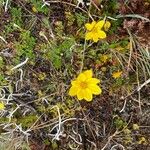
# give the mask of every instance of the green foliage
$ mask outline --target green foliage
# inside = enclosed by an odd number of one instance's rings
[[[44,28],[45,27],[49,29],[50,28],[50,24],[49,19],[48,17],[43,17],[42,20],[42,24],[44,24]]]
[[[72,51],[71,48],[75,43],[74,38],[72,37],[70,38],[68,38],[61,43],[63,44],[61,44],[57,47],[57,51],[61,54],[62,52],[63,54],[64,55],[66,59],[70,59],[72,55]]]
[[[114,92],[120,90],[121,87],[125,86],[125,85],[127,81],[127,79],[123,79],[121,76],[120,78],[113,79],[115,80],[113,81],[111,87]]]
[[[63,111],[65,115],[70,117],[74,115],[75,111],[75,110],[70,109],[65,103],[61,104],[63,103],[57,103],[58,107]]]
[[[71,47],[74,43],[75,42],[73,38],[69,38],[65,40],[61,43],[63,44],[58,45],[54,50],[53,52],[52,50],[52,55],[53,57],[51,59],[53,63],[56,68],[60,68],[62,65],[62,59],[60,58],[64,57],[62,58],[66,58],[66,60],[70,59],[72,55]]]
[[[4,75],[0,72],[0,85],[5,85],[7,81],[6,80]]]
[[[118,1],[116,0],[110,0],[112,1],[107,1],[107,4],[104,4],[103,13],[104,11],[104,16],[112,16],[116,15],[117,11],[118,7],[119,9]]]
[[[59,146],[58,145],[56,141],[54,141],[53,140],[52,145],[53,150],[57,150]]]
[[[72,51],[71,48],[73,44],[74,46],[75,40],[74,42],[74,38],[68,38],[66,39],[60,43],[56,45],[53,45],[53,49],[48,45],[47,44],[43,44],[42,43],[41,48],[43,51],[43,58],[47,59],[48,60],[52,61],[53,64],[55,68],[59,69],[62,65],[62,56],[63,58],[63,59],[68,60],[70,59],[72,55]]]
[[[105,51],[107,51],[109,47],[109,44],[105,42],[104,42],[102,43],[101,43],[100,47],[100,51],[101,53],[105,53]]]
[[[5,32],[4,30],[5,34],[6,34],[10,33],[14,31],[14,26],[12,22],[7,25],[5,25]]]
[[[114,119],[114,124],[116,128],[120,130],[120,129],[124,128],[127,124],[122,118],[118,117]]]
[[[34,8],[35,7],[36,10],[41,13],[48,14],[49,9],[48,8],[47,6],[42,7],[42,6],[44,3],[40,0],[28,0],[31,4]]]
[[[8,118],[4,117],[0,117],[0,122],[6,123],[10,120]]]
[[[55,29],[56,34],[59,35],[64,35],[64,26],[62,21],[57,21]]]
[[[60,67],[61,69],[62,63],[60,53],[56,51],[53,51],[51,54],[51,58],[50,59],[52,62],[55,68],[59,69]]]
[[[12,22],[16,24],[21,27],[23,23],[22,18],[22,10],[23,9],[19,8],[13,7],[15,8],[11,8]]]
[[[87,17],[80,13],[75,13],[77,23],[80,28],[85,22],[87,18]]]
[[[18,25],[20,28],[23,27],[22,14],[22,9],[20,8],[13,7],[10,9],[11,17],[11,22],[10,22],[6,25],[5,26],[5,33],[7,34],[13,32],[16,28],[15,29],[14,24]]]
[[[119,19],[117,20],[111,20],[111,27],[109,31],[108,30],[108,34],[113,34],[117,32],[118,31],[118,27],[120,27],[122,25],[123,19]]]
[[[16,55],[17,56],[15,60],[20,60],[21,55],[23,57],[27,57],[31,59],[34,59],[35,56],[34,55],[33,50],[35,46],[36,42],[34,37],[32,36],[31,35],[30,31],[22,30],[24,31],[21,31],[19,38],[19,39],[16,43],[15,41]]]
[[[70,12],[65,12],[65,15],[68,22],[67,23],[68,26],[72,26],[75,20],[75,19],[74,15]]]
[[[22,117],[18,119],[17,118],[17,123],[22,125],[23,128],[28,128],[32,125],[33,125],[36,120],[37,120],[37,116],[35,115],[29,115],[27,116]]]
[[[50,145],[50,143],[49,139],[45,139],[44,142],[45,145]]]
[[[119,47],[123,47],[124,48],[128,46],[129,42],[129,40],[127,39],[123,39],[119,41],[115,41],[110,44],[109,47],[110,48],[115,49],[113,48]]]
[[[0,81],[1,83],[4,79],[4,77],[1,73],[0,75]]]
[[[3,1],[0,1],[0,13],[1,13],[3,6]]]

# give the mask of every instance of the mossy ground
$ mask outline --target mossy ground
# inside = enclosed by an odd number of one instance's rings
[[[5,103],[5,109],[0,112],[0,150],[41,150],[39,149],[47,150],[68,150],[74,149],[81,150],[113,150],[117,149],[140,150],[150,150],[150,144],[150,64],[150,1],[146,0],[122,1],[95,0],[95,4],[84,3],[79,5],[77,0],[48,1],[46,4],[41,0],[10,0],[5,2],[0,1],[0,101]],[[93,102],[79,101],[74,97],[69,97],[68,92],[71,81],[83,70],[92,69],[95,77],[101,80],[102,94],[94,97]],[[102,20],[105,16],[111,23],[111,27],[107,34],[107,38],[96,43],[89,41],[85,41],[85,23],[95,20]],[[121,77],[114,79],[112,74],[118,71],[122,71]]]

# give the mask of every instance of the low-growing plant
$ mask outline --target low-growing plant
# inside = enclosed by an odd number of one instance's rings
[[[15,42],[14,46],[16,50],[16,57],[14,59],[15,63],[18,63],[19,62],[21,58],[29,58],[33,60],[34,60],[35,57],[34,52],[34,48],[36,43],[36,39],[32,36],[30,31],[24,30],[22,30],[19,36],[19,39]]]

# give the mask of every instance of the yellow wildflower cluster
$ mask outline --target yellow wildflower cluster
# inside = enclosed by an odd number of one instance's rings
[[[97,22],[95,21],[94,21],[91,23],[86,23],[85,26],[87,30],[87,32],[85,36],[85,39],[88,40],[93,40],[94,42],[98,42],[99,39],[103,39],[106,38],[106,34],[105,31],[109,31],[107,30],[109,29],[111,25],[109,21],[106,21],[102,20]]]
[[[88,101],[91,101],[93,98],[93,94],[97,95],[101,94],[102,91],[100,87],[97,85],[100,81],[100,80],[96,78],[92,78],[93,73],[92,70],[87,70],[83,72],[79,74],[79,75],[75,81],[74,79],[71,83],[72,85],[69,91],[69,95],[71,96],[75,96],[77,95],[78,100],[86,99],[84,100]]]

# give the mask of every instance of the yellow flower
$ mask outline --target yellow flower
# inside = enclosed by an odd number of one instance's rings
[[[0,110],[4,110],[5,108],[4,103],[0,102]]]
[[[92,70],[87,70],[83,72],[79,74],[79,75],[75,81],[74,79],[71,83],[72,85],[69,91],[69,95],[71,96],[75,96],[77,95],[78,100],[86,99],[84,100],[88,101],[91,101],[93,98],[93,94],[97,95],[101,94],[102,91],[100,87],[97,85],[100,81],[100,80],[96,78],[92,78]]]
[[[105,54],[100,56],[100,61],[104,63],[106,63],[109,59],[109,55]]]
[[[109,27],[110,29],[111,23],[108,21],[106,21],[104,25],[104,30],[107,31],[108,31]]]
[[[33,6],[32,9],[33,12],[36,13],[39,11],[37,10],[36,7]]]
[[[106,21],[106,22],[103,20],[100,21],[96,22],[97,21],[93,21],[90,25],[90,23],[86,23],[85,26],[87,30],[87,32],[85,36],[86,41],[87,40],[91,40],[90,39],[94,41],[95,42],[96,42],[100,39],[102,39],[106,38],[106,34],[102,29],[103,27],[106,32],[109,28],[110,26],[111,25],[109,21]]]
[[[116,79],[117,78],[121,77],[122,73],[122,71],[116,71],[118,72],[114,72],[112,75],[112,77]]]

